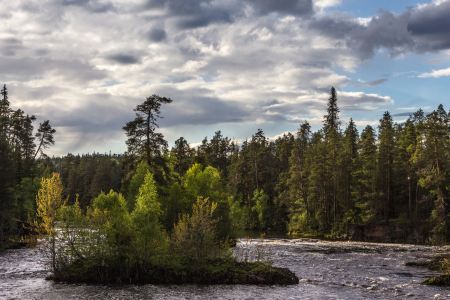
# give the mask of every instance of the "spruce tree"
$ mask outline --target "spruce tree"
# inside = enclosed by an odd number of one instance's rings
[[[389,221],[390,206],[391,198],[392,172],[392,168],[394,148],[394,135],[393,120],[389,112],[387,110],[383,115],[382,119],[380,119],[379,132],[379,147],[378,156],[380,184],[381,190],[383,194],[384,202],[384,216],[386,223]]]
[[[190,167],[191,153],[192,152],[187,141],[182,137],[179,138],[179,139],[175,141],[175,145],[172,149],[172,153],[174,154],[176,158],[176,162],[174,168],[175,170],[178,174],[178,183],[181,184],[181,179],[182,177]]]
[[[324,125],[325,141],[327,146],[328,156],[327,161],[328,167],[327,176],[330,176],[327,180],[331,181],[330,191],[326,191],[328,195],[327,199],[333,200],[333,222],[335,226],[338,219],[338,183],[340,175],[337,158],[341,147],[341,137],[339,115],[339,109],[337,105],[337,93],[334,87],[332,87],[327,107],[327,115],[325,115],[323,121]]]

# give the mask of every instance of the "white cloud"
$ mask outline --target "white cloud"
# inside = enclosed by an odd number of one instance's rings
[[[207,65],[207,62],[203,61],[198,61],[188,60],[183,66],[179,68],[175,68],[171,71],[174,73],[191,73],[196,71],[202,68]]]
[[[169,9],[154,8],[144,11],[143,0],[102,2],[98,5],[112,5],[100,13],[98,7],[89,6],[92,1],[67,1],[75,5],[61,5],[61,1],[48,0],[35,3],[25,0],[5,1],[2,8],[12,15],[0,22],[0,66],[2,81],[9,87],[12,106],[38,116],[39,120],[49,119],[57,130],[57,153],[86,149],[93,145],[100,151],[98,130],[107,130],[101,141],[110,147],[118,140],[117,149],[125,150],[124,137],[121,127],[134,117],[133,108],[151,94],[171,97],[174,101],[167,110],[163,107],[163,123],[171,137],[178,138],[189,125],[189,132],[195,132],[198,125],[249,123],[294,124],[306,119],[312,124],[321,125],[331,85],[342,91],[351,81],[344,71],[355,72],[361,61],[355,51],[342,40],[336,40],[309,27],[310,17],[284,14],[259,14],[247,6],[241,11],[228,10],[231,19],[220,22],[211,21],[203,25],[179,28],[182,16],[169,15]],[[389,96],[341,91],[338,97],[343,111],[352,110],[369,111],[395,103]],[[342,4],[340,0],[317,0],[313,4],[325,13],[325,9]],[[211,1],[210,7],[233,5],[220,1]],[[370,19],[351,19],[359,24],[367,25]],[[238,130],[230,134],[243,139]]]
[[[417,76],[417,77],[422,78],[427,78],[431,77],[438,78],[444,76],[450,76],[450,68],[446,68],[448,69],[434,70],[429,73],[424,73]]]

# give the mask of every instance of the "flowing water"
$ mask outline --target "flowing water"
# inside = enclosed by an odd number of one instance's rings
[[[450,288],[433,287],[420,285],[420,282],[440,273],[431,271],[425,268],[404,266],[407,261],[420,261],[430,257],[439,252],[444,252],[447,248],[425,246],[347,242],[337,242],[308,239],[293,239],[271,238],[265,241],[271,245],[274,255],[274,265],[291,269],[300,279],[300,284],[289,286],[263,286],[229,285],[204,286],[198,285],[96,285],[56,283],[45,280],[47,273],[39,252],[29,249],[9,250],[0,254],[0,299],[170,299],[341,299],[450,299]]]

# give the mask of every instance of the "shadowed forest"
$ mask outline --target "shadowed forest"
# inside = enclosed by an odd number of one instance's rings
[[[392,240],[440,244],[450,241],[449,207],[450,177],[450,116],[441,105],[429,115],[419,110],[402,123],[395,123],[389,111],[381,115],[378,126],[366,126],[360,133],[352,119],[345,125],[339,120],[338,93],[332,87],[321,130],[313,131],[307,121],[301,124],[296,134],[286,134],[270,142],[262,130],[258,129],[252,138],[241,143],[232,140],[218,131],[209,140],[206,136],[199,147],[194,148],[181,136],[171,149],[158,129],[161,105],[176,105],[176,100],[153,95],[135,108],[136,118],[123,126],[127,139],[127,151],[123,154],[102,154],[98,153],[49,158],[45,153],[57,140],[57,134],[48,121],[41,123],[35,133],[33,122],[35,118],[11,107],[6,86],[1,90],[0,109],[0,248],[20,232],[18,223],[36,218],[36,197],[44,179],[50,179],[53,173],[58,173],[63,187],[62,192],[67,205],[78,204],[83,215],[105,196],[118,197],[119,192],[128,213],[135,210],[140,191],[148,173],[152,174],[158,203],[161,209],[157,220],[166,233],[172,232],[184,213],[191,214],[199,195],[217,204],[214,214],[217,219],[217,234],[218,238],[233,237],[233,229],[249,229],[283,231],[293,234],[325,235],[332,237],[363,239],[370,228],[378,228],[391,233]]]

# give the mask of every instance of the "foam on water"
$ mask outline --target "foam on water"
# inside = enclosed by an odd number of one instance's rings
[[[313,239],[267,239],[265,243],[272,246],[274,265],[288,268],[295,272],[300,279],[300,284],[292,286],[257,286],[235,285],[202,286],[190,285],[165,285],[113,286],[57,283],[44,280],[48,273],[43,263],[44,259],[40,253],[29,249],[9,250],[0,254],[0,299],[143,299],[312,299],[387,299],[391,298],[426,299],[444,299],[450,294],[450,289],[420,285],[421,281],[439,273],[424,268],[404,266],[407,261],[419,261],[430,257],[436,253],[448,250],[441,247],[353,242],[336,242]],[[244,245],[238,243],[238,248]]]

